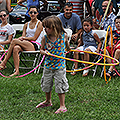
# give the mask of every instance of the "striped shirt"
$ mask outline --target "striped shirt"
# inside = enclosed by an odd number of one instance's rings
[[[84,13],[83,7],[84,1],[85,0],[69,0],[69,3],[70,1],[73,5],[73,13],[75,13],[79,15],[81,17],[83,17]]]

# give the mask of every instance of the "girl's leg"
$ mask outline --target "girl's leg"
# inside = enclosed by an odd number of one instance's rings
[[[89,62],[89,53],[84,53],[84,60]],[[92,51],[88,48],[84,51],[90,51],[90,52]],[[89,66],[87,65],[89,64],[85,64],[85,67]]]
[[[74,57],[73,55],[74,59],[80,60],[79,59],[79,52],[74,52]],[[78,69],[78,62],[74,62],[74,69]],[[71,75],[76,75],[76,72],[71,72]],[[81,55],[81,59],[83,60],[83,55]]]
[[[118,60],[120,56],[120,49],[117,49],[115,52],[114,58]],[[110,77],[111,76],[110,73],[114,72],[113,71],[113,66],[110,66],[109,71],[111,72],[109,73],[109,72],[105,74]],[[117,74],[115,73],[112,75],[115,76]]]
[[[120,56],[120,49],[117,49],[115,52],[114,58],[118,60]]]
[[[84,60],[89,62],[89,53],[84,53]],[[83,76],[87,76],[89,71],[88,69],[87,69],[83,71]],[[88,48],[84,51],[90,51],[90,52],[92,51]],[[85,67],[89,66],[87,65],[89,64],[85,64]]]
[[[49,93],[46,93],[46,99],[45,103],[49,104],[53,103],[51,101],[51,92],[47,92]]]
[[[41,108],[45,107],[52,106],[51,97],[51,92],[47,92],[49,93],[46,92],[46,99],[44,102],[39,103],[36,107],[37,108],[41,107]]]
[[[74,59],[77,59],[78,61],[79,57],[79,53],[78,52],[74,52],[74,57],[73,55]],[[75,69],[79,68],[78,67],[78,62],[75,62],[74,65],[75,65]]]
[[[65,104],[65,93],[58,93],[59,98],[60,102],[60,109],[66,109]]]
[[[78,60],[79,58],[79,53],[78,52],[74,52],[73,58]],[[74,69],[77,69],[78,67],[78,62],[74,62]],[[76,72],[71,72],[71,75],[76,75]]]
[[[17,45],[15,47],[14,45],[13,52],[13,57],[15,68],[15,73],[11,74],[10,77],[15,76],[13,75],[18,75],[19,73],[19,60],[20,62],[19,57],[19,52],[22,51],[21,47]]]
[[[31,42],[24,40],[23,41],[16,39],[12,40],[12,41],[8,50],[8,52],[5,58],[1,64],[0,65],[1,66],[3,66],[3,68],[6,64],[12,53],[14,46],[17,45],[21,46],[22,49],[28,51],[34,51],[35,49],[34,50],[34,46]]]
[[[80,60],[79,59],[79,52],[74,52],[74,59]],[[83,46],[79,46],[81,47],[76,48],[76,50],[79,50],[83,51]],[[75,62],[75,69],[79,68],[78,67],[78,62]],[[81,53],[81,58],[83,61],[83,55]]]
[[[55,112],[56,114],[61,113],[63,113],[67,111],[67,108],[65,106],[65,93],[58,93],[59,98],[60,102],[60,108]]]

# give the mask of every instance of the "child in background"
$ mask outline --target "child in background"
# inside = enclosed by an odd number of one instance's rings
[[[116,26],[117,30],[113,31],[113,50],[115,46],[117,47],[116,48],[114,54],[114,58],[118,60],[120,56],[120,43],[116,46],[116,45],[118,42],[119,41],[120,41],[120,16],[117,16],[115,19],[115,28]],[[117,73],[113,70],[113,66],[110,66],[110,67],[107,73],[106,74],[108,77],[113,76],[117,75],[115,74]],[[108,48],[106,48],[110,55],[112,53],[111,50],[111,40],[110,39],[108,44],[110,45],[106,47]]]
[[[15,31],[12,26],[13,25],[10,25],[7,21],[7,19],[9,15],[7,10],[0,10],[0,18],[2,22],[0,25],[0,46],[1,44],[4,48],[4,45],[9,44],[11,43],[14,33],[15,35]],[[1,47],[0,49],[2,49]]]
[[[54,113],[63,113],[67,111],[67,109],[65,106],[65,92],[68,92],[69,84],[68,86],[68,81],[66,77],[66,73],[65,60],[63,59],[58,58],[51,56],[48,55],[48,51],[49,52],[52,54],[54,54],[60,56],[65,57],[65,43],[68,51],[70,49],[67,36],[62,26],[62,24],[61,20],[57,17],[53,15],[45,18],[42,23],[45,28],[46,34],[48,34],[44,36],[41,43],[41,48],[40,50],[41,54],[46,55],[43,74],[41,81],[41,85],[42,89],[46,94],[46,100],[43,102],[37,105],[36,108],[42,107],[41,108],[45,107],[52,106],[51,95],[52,88],[53,84],[53,77],[55,81],[55,90],[58,94],[60,102],[60,108]]]
[[[77,49],[78,50],[86,51],[95,52],[99,52],[100,48],[102,44],[97,34],[92,31],[93,22],[91,18],[89,17],[90,18],[86,18],[82,21],[83,29],[84,30],[83,33],[80,34],[80,38],[79,43]],[[89,53],[84,53],[84,61],[89,61]],[[74,57],[75,59],[79,59],[78,53],[80,52],[74,52]],[[89,71],[88,69],[83,71],[83,76],[87,76]],[[75,69],[79,68],[78,67],[78,63],[77,62],[73,63],[75,64]],[[70,73],[73,75],[77,74],[76,73],[75,71],[74,73]],[[85,67],[89,66],[87,65],[89,64],[85,64]],[[98,45],[95,43],[98,42]],[[84,44],[83,45],[83,46],[80,45]]]

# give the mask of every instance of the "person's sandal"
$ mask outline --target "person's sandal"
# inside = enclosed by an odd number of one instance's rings
[[[88,75],[89,71],[89,69],[87,69],[83,71],[83,75],[82,76],[84,77]]]
[[[72,71],[71,74],[72,76],[73,74],[73,76],[77,74],[78,71],[76,71],[74,70],[78,70],[79,69],[74,69],[73,73]]]
[[[107,71],[106,76],[110,77],[111,75],[112,77],[112,72],[108,70],[108,73]]]
[[[113,69],[112,75],[114,78],[117,74],[115,70],[114,71]]]
[[[72,76],[76,75],[76,72],[71,72],[71,75],[74,75]],[[74,70],[75,70],[75,69],[74,68]]]

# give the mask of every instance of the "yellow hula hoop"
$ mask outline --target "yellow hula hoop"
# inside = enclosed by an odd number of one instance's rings
[[[69,51],[77,52],[81,52],[93,54],[97,55],[101,55],[102,57],[106,57],[114,60],[118,63],[109,64],[103,63],[97,63],[102,59],[99,59],[96,63],[84,61],[73,59],[62,57],[63,56],[54,55],[48,52],[48,55],[62,59],[69,60],[70,61],[84,63],[88,64],[92,64],[92,65],[88,67],[88,68],[91,67],[95,65],[109,66],[111,65],[112,66],[118,65],[119,63],[119,61],[109,56],[102,54],[88,51],[72,50]],[[68,72],[74,72],[83,71],[81,70],[88,69],[86,68],[82,68],[84,69],[72,70],[65,70]]]
[[[110,6],[111,0],[109,0],[106,10],[104,14],[104,16],[102,21],[99,27],[99,29],[100,29],[105,18],[107,14],[109,6]]]
[[[109,29],[110,29],[111,37],[111,47],[112,45],[111,51],[113,51],[113,37],[112,30],[111,26],[108,26],[105,40],[104,51],[104,55],[106,55],[106,50],[107,38]],[[106,75],[106,66],[104,64],[104,76],[106,83],[106,84],[111,80],[111,76],[110,76],[108,81],[107,80]],[[104,57],[104,62],[105,64],[106,58],[106,57]],[[118,62],[119,62],[119,61],[118,60]],[[110,64],[110,66],[111,66],[111,65]]]

